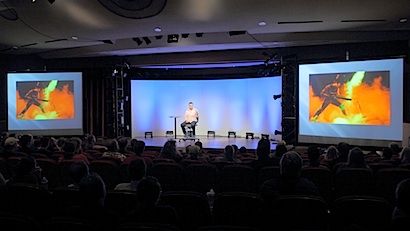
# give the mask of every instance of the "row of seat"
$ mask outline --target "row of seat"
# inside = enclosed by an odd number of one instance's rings
[[[215,225],[220,226],[236,226],[251,227],[258,230],[344,230],[351,225],[357,225],[368,230],[390,230],[393,205],[381,197],[361,196],[351,196],[339,197],[333,202],[329,203],[321,197],[313,196],[281,196],[271,203],[265,202],[261,196],[255,193],[237,192],[226,192],[217,194],[210,205],[208,199],[203,193],[190,191],[171,191],[161,193],[160,204],[174,207],[181,221],[175,226],[181,230],[197,230],[203,227]],[[10,207],[0,206],[3,213],[7,212],[27,215],[41,222],[45,222],[54,217],[65,217],[64,210],[79,203],[79,195],[76,189],[61,187],[50,193],[32,185],[21,184],[16,186],[10,187],[7,195],[1,195],[2,201],[7,197]],[[122,217],[134,209],[136,195],[132,192],[121,192],[108,190],[105,206]]]

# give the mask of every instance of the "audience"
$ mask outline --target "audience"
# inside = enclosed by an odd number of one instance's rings
[[[285,144],[280,144],[278,143],[275,150],[274,157],[278,159],[279,161],[284,153],[285,154],[288,150]]]
[[[179,225],[179,219],[175,209],[171,207],[167,206],[163,206],[159,205],[159,201],[161,193],[161,186],[156,177],[148,176],[139,183],[137,187],[137,200],[136,209],[127,215],[125,219],[126,222],[145,223],[162,223],[174,225]]]
[[[6,159],[12,156],[16,156],[19,152],[19,139],[18,139],[14,137],[7,137],[4,141],[4,149],[1,155],[1,153],[0,152],[1,157],[5,158]]]
[[[275,158],[270,158],[271,150],[271,144],[269,140],[267,139],[260,139],[258,142],[256,150],[257,159],[251,162],[251,167],[258,173],[261,168],[271,166],[278,166],[279,164],[279,159]]]
[[[133,159],[128,166],[128,172],[131,179],[131,182],[118,184],[114,189],[114,190],[123,191],[136,191],[138,185],[141,181],[146,176],[147,168],[145,161],[142,159]]]
[[[115,230],[121,220],[118,214],[109,210],[105,208],[106,188],[105,183],[99,175],[95,173],[91,173],[84,177],[83,177],[79,185],[80,206],[71,209],[68,213],[68,217],[74,217],[80,220],[84,223],[86,223],[98,228],[98,230]]]
[[[11,186],[16,183],[22,183],[39,185],[47,188],[48,185],[46,183],[42,182],[42,169],[38,166],[35,158],[31,156],[27,156],[20,159],[15,168],[14,173],[11,177],[7,182],[7,186]]]
[[[79,185],[82,179],[89,174],[89,166],[85,163],[83,161],[79,161],[73,163],[69,166],[68,171],[70,177],[73,181],[73,183],[68,185],[67,187],[72,188],[79,188]]]
[[[339,170],[346,168],[366,168],[370,169],[368,165],[366,163],[364,154],[362,150],[363,149],[357,148],[359,147],[354,147],[354,148],[350,150],[348,157],[347,164],[344,165],[339,168]]]
[[[407,147],[403,148],[400,154],[400,164],[410,164],[410,147]]]
[[[399,146],[399,144],[395,142],[390,142],[388,146],[393,152],[393,156],[396,157],[398,157],[400,155],[401,149]]]
[[[127,137],[122,137],[117,140],[119,147],[119,152],[127,156],[128,155],[134,154],[130,149],[129,151],[130,143],[130,139]]]
[[[33,144],[34,142],[33,136],[29,134],[24,134],[26,135],[22,135],[19,139],[19,152],[22,152],[26,154],[30,155],[30,154],[35,152],[35,149]]]
[[[317,187],[314,183],[307,179],[300,176],[302,165],[302,160],[300,156],[296,151],[290,151],[285,153],[282,157],[280,161],[280,174],[278,178],[271,179],[264,182],[261,188],[261,195],[268,203],[272,203],[278,196],[287,195],[309,195],[320,196],[319,191]]]
[[[144,153],[145,149],[145,142],[141,140],[137,140],[135,139],[131,142],[132,146],[132,151],[130,155],[123,161],[123,164],[130,164],[131,162],[132,161],[136,159],[144,159],[147,168],[149,168],[152,166],[152,162],[151,158],[147,157],[143,157],[142,154]]]
[[[160,157],[162,158],[171,159],[177,162],[180,162],[183,158],[183,157],[179,150],[177,150],[176,145],[176,141],[172,140],[168,140],[164,145],[162,149],[161,148]]]
[[[104,152],[102,156],[103,157],[107,158],[111,158],[120,162],[123,162],[126,158],[127,157],[123,154],[119,152],[119,146],[117,140],[113,139],[109,139],[108,141],[107,139],[107,151]]]
[[[231,163],[241,163],[241,160],[237,159],[236,152],[235,153],[235,148],[231,145],[226,145],[226,147],[224,149],[224,155],[220,157],[216,157],[215,160],[216,161],[225,161]]]
[[[336,160],[338,159],[339,155],[338,149],[333,145],[330,145],[326,150],[324,154],[323,155],[322,161],[321,161],[323,165],[327,166],[330,169],[332,169],[335,161]]]
[[[307,156],[308,154],[309,161],[307,165],[304,166],[308,167],[325,167],[321,165],[321,154],[319,148],[314,145],[310,145],[307,150]]]
[[[62,156],[57,160],[60,162],[66,160],[73,160],[83,162],[88,165],[90,163],[88,159],[84,154],[80,153],[76,153],[77,144],[75,141],[69,140],[70,141],[66,141],[63,147],[63,156]]]
[[[198,160],[202,161],[206,163],[210,161],[208,157],[204,155],[200,155],[200,150],[201,150],[199,146],[195,145],[190,145],[188,148],[188,155],[187,159],[194,160]]]
[[[392,215],[392,219],[394,230],[408,230],[410,226],[410,178],[402,181],[397,185],[395,194],[396,196],[396,205],[394,208],[393,214]]]

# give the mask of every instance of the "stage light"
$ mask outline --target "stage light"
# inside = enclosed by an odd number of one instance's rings
[[[146,43],[148,46],[151,42],[151,41],[148,37],[143,37],[143,39]]]
[[[275,130],[274,133],[276,135],[281,135],[283,133],[281,131]]]
[[[273,95],[273,99],[276,100],[282,97],[282,95],[280,94],[278,95]]]
[[[138,45],[138,46],[142,44],[143,42],[140,38],[136,37],[137,38],[133,38],[133,42],[134,40]]]
[[[155,27],[157,28],[154,28],[154,31],[158,33],[162,31],[163,30],[159,27]]]
[[[196,35],[195,33],[196,37],[202,37],[203,35],[203,33],[196,33]]]
[[[177,43],[179,39],[179,35],[177,34],[171,34],[173,35],[168,35],[168,37],[167,42],[170,43]]]
[[[181,37],[184,38],[188,38],[189,36],[189,34],[181,34]]]
[[[228,34],[229,32],[229,36],[233,36],[238,35],[246,34],[246,31],[229,31]]]
[[[269,139],[269,134],[261,134],[262,139]]]
[[[159,36],[155,36],[155,37],[157,40],[162,39],[163,36],[161,35],[157,35]]]

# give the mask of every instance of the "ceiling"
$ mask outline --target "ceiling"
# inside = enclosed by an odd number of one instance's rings
[[[340,1],[318,0],[305,1],[295,0],[280,1],[266,0],[91,0],[36,0],[33,4],[32,0],[0,0],[0,54],[11,54],[16,55],[35,54],[45,59],[108,56],[122,56],[167,53],[283,47],[374,41],[410,40],[410,22],[406,22],[410,15],[410,1],[406,0],[387,1],[383,0],[348,0]],[[167,39],[170,34],[179,34],[178,42],[168,43]],[[148,37],[152,43],[147,44],[141,37]],[[134,41],[137,37],[142,40],[141,45]],[[185,33],[189,37],[181,37]],[[154,31],[158,27],[160,32]],[[154,36],[163,36],[158,39]]]

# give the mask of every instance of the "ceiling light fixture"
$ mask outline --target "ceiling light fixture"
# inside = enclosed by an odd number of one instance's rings
[[[155,27],[157,28],[154,28],[154,31],[158,33],[162,31],[163,30],[159,27]]]
[[[134,42],[135,41],[138,45],[138,46],[142,44],[143,42],[140,38],[136,37],[137,38],[132,38]]]
[[[179,35],[177,34],[171,34],[173,35],[168,35],[168,37],[167,42],[170,43],[177,43],[179,39]]]
[[[74,40],[78,40],[78,38],[79,37],[75,36],[70,37]]]
[[[265,26],[267,23],[265,21],[261,21],[257,24],[260,26]]]
[[[143,39],[146,43],[148,46],[151,42],[151,41],[148,37],[143,37]]]
[[[406,18],[402,18],[398,21],[401,23],[405,23],[409,20]]]

